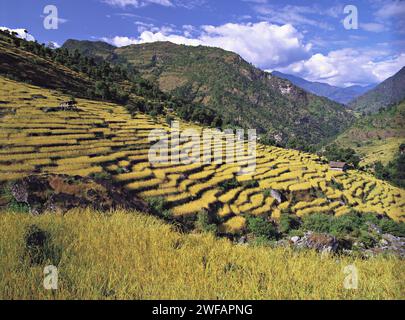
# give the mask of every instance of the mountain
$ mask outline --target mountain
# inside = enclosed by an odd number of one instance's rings
[[[370,165],[377,161],[380,161],[385,164],[392,160],[395,155],[398,151],[400,145],[405,142],[405,100],[400,103],[381,110],[377,113],[361,117],[347,130],[336,138],[337,143],[343,146],[354,148],[363,158],[361,165]]]
[[[0,74],[6,75],[20,81],[29,82],[46,88],[57,89],[72,93],[78,96],[83,96],[86,90],[93,85],[89,77],[82,73],[69,68],[57,62],[46,58],[53,52],[48,48],[43,48],[43,56],[38,55],[31,50],[35,47],[35,42],[30,42],[11,36],[4,32],[0,32]],[[23,46],[27,46],[28,50]]]
[[[109,48],[108,61],[135,66],[144,78],[158,84],[161,90],[184,100],[215,110],[225,122],[233,121],[244,128],[256,128],[259,134],[263,134],[267,138],[281,144],[298,145],[306,145],[315,144],[335,136],[350,125],[353,117],[343,105],[307,92],[294,85],[289,81],[272,75],[256,68],[244,60],[237,54],[217,48],[200,46],[196,47],[175,44],[168,42],[157,42],[145,44],[135,45],[118,48]],[[92,57],[101,58],[106,56],[106,52],[96,50],[100,43],[82,42],[68,40],[62,47],[71,50],[78,50],[84,54],[88,53]]]
[[[278,71],[273,71],[272,74],[276,76],[290,81],[297,86],[302,88],[314,94],[321,96],[326,97],[332,100],[343,104],[347,104],[354,99],[375,87],[376,85],[374,84],[367,86],[362,87],[357,85],[344,88],[333,86],[326,83],[316,82],[312,82],[296,76],[282,73]]]
[[[379,109],[398,103],[405,99],[405,66],[401,70],[391,77],[387,79],[373,89],[369,91],[363,95],[357,98],[350,103],[350,107],[355,110],[362,113],[375,113],[379,111]]]
[[[113,52],[115,47],[105,42],[100,41],[96,41],[78,40],[69,39],[64,43],[63,48],[66,48],[68,50],[73,51],[76,49],[84,55],[93,57],[99,59],[97,60],[109,59]]]

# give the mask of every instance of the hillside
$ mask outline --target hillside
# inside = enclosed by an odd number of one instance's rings
[[[115,47],[105,42],[99,41],[92,41],[94,42],[82,40],[81,41],[77,40],[70,39],[64,43],[63,48],[64,48],[70,51],[78,50],[84,55],[96,58],[100,60],[111,59],[114,51]]]
[[[183,220],[205,209],[219,226],[219,233],[238,234],[244,230],[248,216],[270,217],[276,220],[280,218],[281,212],[287,211],[299,217],[321,212],[339,215],[355,210],[359,212],[372,212],[386,215],[397,221],[404,221],[404,191],[364,173],[356,171],[343,172],[333,171],[315,155],[287,149],[258,145],[256,152],[257,171],[249,175],[237,175],[249,157],[241,156],[235,164],[198,162],[189,164],[151,163],[148,156],[152,141],[147,140],[152,129],[171,131],[163,118],[153,118],[140,112],[132,117],[124,107],[116,104],[78,99],[77,111],[46,111],[45,107],[56,106],[69,97],[60,93],[0,77],[1,94],[0,141],[0,180],[4,182],[16,180],[30,174],[48,173],[76,175],[106,175],[132,192],[144,198],[161,197],[172,218]],[[180,128],[192,128],[201,134],[203,128],[180,121]],[[211,141],[211,147],[222,149],[225,144]],[[185,139],[180,148],[191,148]]]
[[[344,88],[333,86],[326,83],[316,82],[312,82],[296,76],[282,73],[274,70],[271,74],[276,76],[290,81],[297,86],[307,91],[317,95],[329,98],[329,99],[343,104],[347,104],[353,100],[357,97],[374,88],[377,85],[361,86],[351,86]]]
[[[46,58],[46,56],[52,53],[52,49],[44,49],[44,58],[33,52],[29,52],[22,47],[21,44],[33,44],[8,35],[0,31],[0,74],[10,77],[17,80],[36,84],[42,87],[64,91],[79,96],[85,95],[87,89],[93,86],[90,78],[86,75],[66,67],[59,63]]]
[[[321,256],[313,251],[294,251],[289,249],[234,245],[226,239],[217,239],[211,235],[202,233],[186,234],[177,232],[169,225],[153,217],[130,211],[122,211],[106,214],[89,210],[76,209],[64,215],[52,213],[36,216],[0,211],[0,299],[35,299],[88,299],[127,299],[131,300],[154,299],[302,299],[403,299],[403,285],[402,278],[403,260],[393,258],[387,259],[377,258],[368,260],[346,257]],[[59,289],[51,292],[42,288],[43,266],[31,263],[26,247],[26,232],[34,227],[48,233],[50,250],[44,255],[45,263],[56,265],[59,270]],[[345,277],[344,268],[349,265],[356,265],[362,280],[358,290],[348,290],[343,287]]]
[[[210,108],[218,112],[225,123],[232,121],[245,128],[256,128],[259,134],[264,134],[267,139],[292,146],[299,146],[315,144],[335,136],[349,125],[354,117],[341,105],[324,98],[313,95],[295,86],[290,82],[271,75],[254,67],[235,54],[218,48],[181,46],[166,42],[161,42],[116,48],[110,55],[113,62],[129,63],[137,68],[144,77],[159,84],[160,89],[175,96]],[[71,50],[77,49],[83,52],[91,52],[92,56],[105,56],[105,53],[97,53],[97,44],[69,41],[63,46]]]
[[[392,160],[399,147],[405,140],[405,101],[396,105],[382,109],[377,113],[359,118],[352,127],[340,135],[336,140],[341,145],[355,149],[363,158],[361,165],[369,165],[375,162],[380,161],[385,164]]]
[[[405,99],[405,66],[401,70],[391,77],[387,79],[380,84],[378,86],[359,97],[350,103],[350,107],[359,112],[364,113],[362,114],[377,113],[380,109],[399,103]]]

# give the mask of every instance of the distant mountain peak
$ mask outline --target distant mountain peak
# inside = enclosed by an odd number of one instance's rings
[[[385,80],[377,86],[371,90],[360,96],[350,103],[351,108],[357,111],[365,113],[376,113],[381,109],[398,103],[405,99],[405,66],[394,75]]]
[[[290,81],[296,85],[307,91],[320,96],[326,97],[334,101],[344,104],[348,104],[357,97],[363,94],[377,85],[375,84],[363,87],[358,85],[351,86],[344,88],[330,85],[326,83],[309,81],[303,78],[293,75],[289,74],[285,74],[281,72],[277,71],[273,71],[272,74],[280,78],[286,79]]]

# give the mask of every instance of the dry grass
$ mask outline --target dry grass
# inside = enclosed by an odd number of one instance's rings
[[[83,211],[75,210],[65,215],[49,214],[38,216],[1,212],[0,220],[0,299],[404,299],[404,263],[394,258],[378,258],[366,260],[344,257],[322,256],[312,251],[295,252],[288,249],[232,245],[228,240],[215,238],[208,234],[179,234],[169,226],[152,217],[132,212],[116,212],[112,214],[101,214],[87,210]],[[43,265],[32,267],[24,257],[24,234],[28,226],[33,224],[50,233],[53,245],[61,249],[62,255],[59,265],[59,289],[52,293],[43,289]],[[342,268],[353,263],[359,271],[359,290],[348,290],[343,287],[345,275]]]

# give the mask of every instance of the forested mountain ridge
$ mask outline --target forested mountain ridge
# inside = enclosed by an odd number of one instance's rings
[[[112,62],[133,65],[146,79],[158,84],[161,90],[183,100],[201,105],[212,109],[219,114],[224,122],[234,121],[241,127],[257,129],[263,140],[291,147],[299,147],[316,144],[332,138],[349,126],[353,119],[352,115],[344,106],[325,98],[316,96],[297,87],[287,80],[281,79],[254,67],[236,54],[217,48],[199,46],[193,47],[164,42],[155,42],[112,49],[107,58]],[[69,40],[62,47],[78,51],[96,58],[106,57],[105,51],[98,52],[99,43],[83,42]]]
[[[384,81],[376,87],[363,95],[357,98],[350,103],[350,107],[355,110],[364,114],[376,113],[382,108],[399,103],[405,99],[405,67],[401,67],[403,68],[395,74]]]

